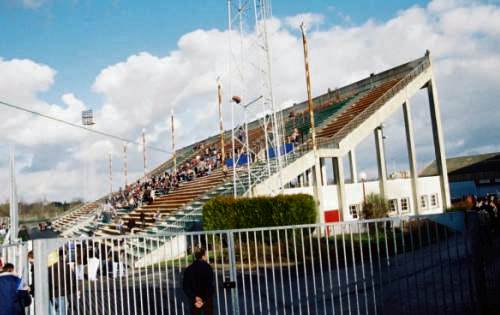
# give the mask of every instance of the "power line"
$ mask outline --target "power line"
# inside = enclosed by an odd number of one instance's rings
[[[16,105],[15,105],[1,101],[0,100],[0,104],[10,108],[22,111],[38,116],[67,125],[73,127],[81,129],[86,131],[92,133],[117,140],[128,143],[137,144],[135,145],[141,146],[142,144],[138,141],[133,140],[101,131],[93,129],[80,125],[70,122],[57,118],[35,111]],[[151,146],[146,146],[148,149],[156,151],[170,154],[173,152],[164,149]]]

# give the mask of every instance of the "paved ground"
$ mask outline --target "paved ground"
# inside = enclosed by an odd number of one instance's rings
[[[467,248],[463,237],[458,234],[447,239],[423,248],[391,257],[373,257],[371,265],[366,257],[363,265],[359,263],[354,267],[337,268],[324,265],[320,268],[302,264],[272,268],[261,268],[243,272],[238,269],[237,278],[238,282],[237,289],[222,289],[223,278],[228,278],[228,271],[218,270],[218,297],[215,302],[215,314],[232,314],[235,305],[240,314],[430,314],[478,314],[476,262]],[[80,283],[79,297],[73,296],[73,310],[79,314],[188,314],[180,284],[182,271],[176,267],[163,270],[142,270],[140,281],[137,273],[121,280],[106,278],[102,281]],[[488,314],[500,314],[497,302],[499,268],[491,268],[500,264],[500,256],[495,253],[486,265],[490,299]],[[500,240],[489,249],[500,250]]]

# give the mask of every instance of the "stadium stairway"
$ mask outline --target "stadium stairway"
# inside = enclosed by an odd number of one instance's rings
[[[98,203],[94,202],[93,203],[89,203],[72,210],[56,219],[52,224],[55,231],[62,235],[66,235],[68,231],[76,226],[80,226],[84,220],[90,216],[94,216],[99,207]]]

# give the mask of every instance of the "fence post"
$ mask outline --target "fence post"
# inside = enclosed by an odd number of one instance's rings
[[[487,303],[487,294],[485,270],[485,250],[484,246],[487,239],[488,228],[486,226],[482,226],[480,221],[479,214],[476,212],[467,211],[466,216],[466,226],[470,251],[473,274],[473,279],[479,314],[483,314]]]
[[[34,271],[33,279],[35,286],[35,296],[34,300],[35,308],[35,314],[47,314],[49,307],[49,296],[48,273],[48,251],[47,240],[33,240]]]
[[[233,312],[235,315],[239,314],[239,295],[237,283],[238,283],[237,279],[236,262],[235,252],[234,237],[234,231],[227,232],[228,246],[228,250],[230,265],[230,280],[236,284],[234,289],[231,295],[232,300]]]

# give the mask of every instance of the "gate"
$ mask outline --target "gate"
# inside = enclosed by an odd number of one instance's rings
[[[389,218],[374,220],[311,225],[157,235],[144,235],[104,238],[40,240],[34,242],[36,283],[36,314],[190,314],[191,302],[186,299],[182,289],[183,271],[193,260],[193,251],[198,247],[206,248],[209,262],[215,273],[213,307],[214,314],[414,314],[431,313],[478,314],[494,308],[489,298],[498,288],[497,255],[488,254],[498,249],[498,238],[492,229],[486,235],[473,217],[464,225],[464,215],[459,213],[413,218]],[[489,243],[483,241],[490,236]]]

